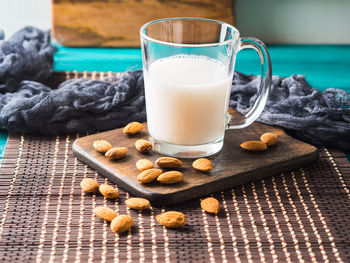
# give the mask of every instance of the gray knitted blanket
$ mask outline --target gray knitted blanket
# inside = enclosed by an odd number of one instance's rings
[[[0,125],[0,129],[18,132],[47,134],[51,135],[65,133],[81,133],[101,131],[120,127],[131,121],[146,121],[143,80],[142,70],[131,71],[119,80],[104,80],[74,79],[63,82],[57,89],[52,89],[41,83],[51,74],[54,49],[50,44],[50,37],[49,32],[44,32],[32,27],[26,27],[11,37],[8,41],[0,40]],[[294,75],[288,78],[282,79],[277,76],[273,76],[272,89],[266,107],[258,120],[265,123],[279,126],[285,128],[288,133],[295,137],[316,145],[330,145],[345,150],[350,150],[350,94],[342,90],[331,89],[321,92],[310,87],[305,81],[304,76]],[[246,112],[255,100],[258,87],[260,83],[259,77],[235,73],[233,81],[230,102],[230,106],[242,113]],[[0,31],[0,39],[3,35]]]

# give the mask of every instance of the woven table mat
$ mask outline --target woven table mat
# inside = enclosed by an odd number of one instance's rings
[[[199,199],[173,206],[160,208],[154,207],[147,211],[139,212],[127,209],[124,202],[131,195],[119,188],[120,196],[117,200],[108,200],[97,194],[87,194],[81,191],[79,184],[84,177],[95,178],[101,183],[113,184],[79,161],[71,153],[72,144],[79,135],[48,137],[10,134],[0,172],[0,262],[218,262],[350,262],[350,166],[343,153],[325,148],[320,148],[320,159],[314,165],[213,194],[220,201],[221,209],[219,215],[211,215],[201,211]],[[134,226],[130,232],[120,235],[115,234],[109,229],[109,225],[92,214],[94,207],[102,205],[116,209],[118,213],[131,215],[134,221]],[[168,210],[177,210],[185,213],[188,222],[184,228],[176,230],[164,228],[157,223],[155,216]],[[62,74],[61,78],[80,77],[80,73]],[[100,78],[109,75],[93,73],[87,77]]]

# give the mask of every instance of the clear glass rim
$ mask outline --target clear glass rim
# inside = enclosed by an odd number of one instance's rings
[[[198,44],[182,44],[169,42],[158,40],[147,35],[144,32],[147,27],[153,24],[166,21],[177,20],[192,20],[203,21],[212,22],[218,24],[224,25],[231,29],[237,37],[238,40],[239,36],[239,31],[233,26],[227,23],[218,20],[202,18],[190,17],[173,17],[175,18],[171,18],[159,19],[151,21],[143,25],[140,29],[140,34],[141,38],[150,41],[160,44],[171,46],[180,47],[210,47],[224,45],[235,40],[234,38],[227,40],[219,42],[212,43]]]

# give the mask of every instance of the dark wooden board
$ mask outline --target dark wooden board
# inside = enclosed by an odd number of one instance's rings
[[[140,184],[137,180],[138,171],[135,166],[136,161],[142,158],[148,159],[154,162],[160,155],[152,151],[146,154],[139,153],[134,146],[136,139],[147,138],[146,124],[142,133],[130,137],[123,134],[121,129],[117,129],[92,135],[77,139],[73,145],[73,152],[77,158],[134,195],[146,198],[156,205],[163,205],[182,202],[194,198],[207,195],[213,192],[228,188],[294,169],[316,162],[318,155],[317,148],[288,136],[282,129],[256,122],[244,129],[226,131],[223,149],[215,155],[208,157],[214,164],[213,170],[208,173],[202,173],[193,169],[191,165],[193,160],[189,159],[182,159],[184,165],[179,169],[184,175],[184,181],[173,185],[163,185],[157,182],[149,184]],[[279,142],[264,152],[251,152],[241,149],[239,145],[245,140],[258,140],[263,132],[273,132],[279,135]],[[104,139],[108,141],[114,146],[128,147],[129,153],[125,158],[114,161],[109,160],[92,148],[93,140]]]

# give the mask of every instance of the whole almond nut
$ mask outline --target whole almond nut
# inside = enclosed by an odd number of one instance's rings
[[[165,184],[170,184],[179,182],[183,180],[183,174],[181,172],[177,171],[170,171],[163,173],[157,178],[157,182],[158,181]]]
[[[212,170],[213,166],[213,163],[209,160],[205,158],[201,158],[196,160],[192,163],[192,167],[197,170],[204,172],[208,172],[208,171]]]
[[[104,140],[95,140],[93,143],[93,145],[94,149],[98,151],[98,152],[105,153],[112,148],[112,145],[108,142]]]
[[[154,168],[154,166],[152,162],[146,159],[141,159],[136,162],[136,166],[139,171],[143,171],[149,169]]]
[[[209,213],[213,213],[217,214],[219,212],[220,208],[220,206],[218,200],[212,197],[208,197],[208,198],[203,199],[200,204],[203,210]]]
[[[119,195],[118,190],[114,188],[114,187],[107,184],[102,184],[99,186],[99,190],[101,194],[107,198],[112,199],[114,199],[118,197]]]
[[[119,159],[123,158],[128,152],[128,149],[125,147],[116,147],[112,148],[105,153],[105,156],[109,159],[113,160],[115,159]]]
[[[119,215],[112,220],[110,227],[113,232],[122,233],[127,231],[131,228],[133,224],[133,220],[130,216],[126,215]]]
[[[157,159],[155,163],[160,167],[163,168],[176,168],[180,167],[183,163],[179,159],[171,157],[161,157]]]
[[[148,141],[144,139],[140,139],[135,142],[135,146],[138,151],[144,153],[149,152],[152,148],[152,144]]]
[[[102,218],[102,219],[110,222],[111,221],[116,217],[117,217],[117,212],[112,209],[107,207],[101,206],[94,208],[94,212],[98,217]]]
[[[157,216],[156,218],[159,223],[160,224],[168,228],[178,228],[183,227],[186,223],[186,218],[184,214],[180,212],[174,211],[168,211],[170,212],[165,212]]]
[[[147,199],[141,198],[130,198],[125,201],[125,202],[128,207],[133,209],[140,210],[148,209],[150,207],[150,203]]]
[[[273,133],[265,133],[261,135],[260,140],[269,146],[275,145],[277,143],[278,139],[277,135]]]
[[[262,151],[267,149],[267,145],[263,142],[259,141],[246,141],[240,145],[242,149],[253,151]]]
[[[99,184],[96,180],[89,178],[85,178],[81,181],[80,186],[84,192],[93,193],[95,193],[99,188]]]
[[[148,183],[154,181],[158,176],[162,174],[162,170],[160,169],[153,168],[144,171],[139,174],[137,178],[139,182],[144,183]]]
[[[123,132],[125,134],[130,135],[135,134],[141,131],[143,127],[143,125],[141,123],[137,122],[132,122],[128,124],[124,127]]]

